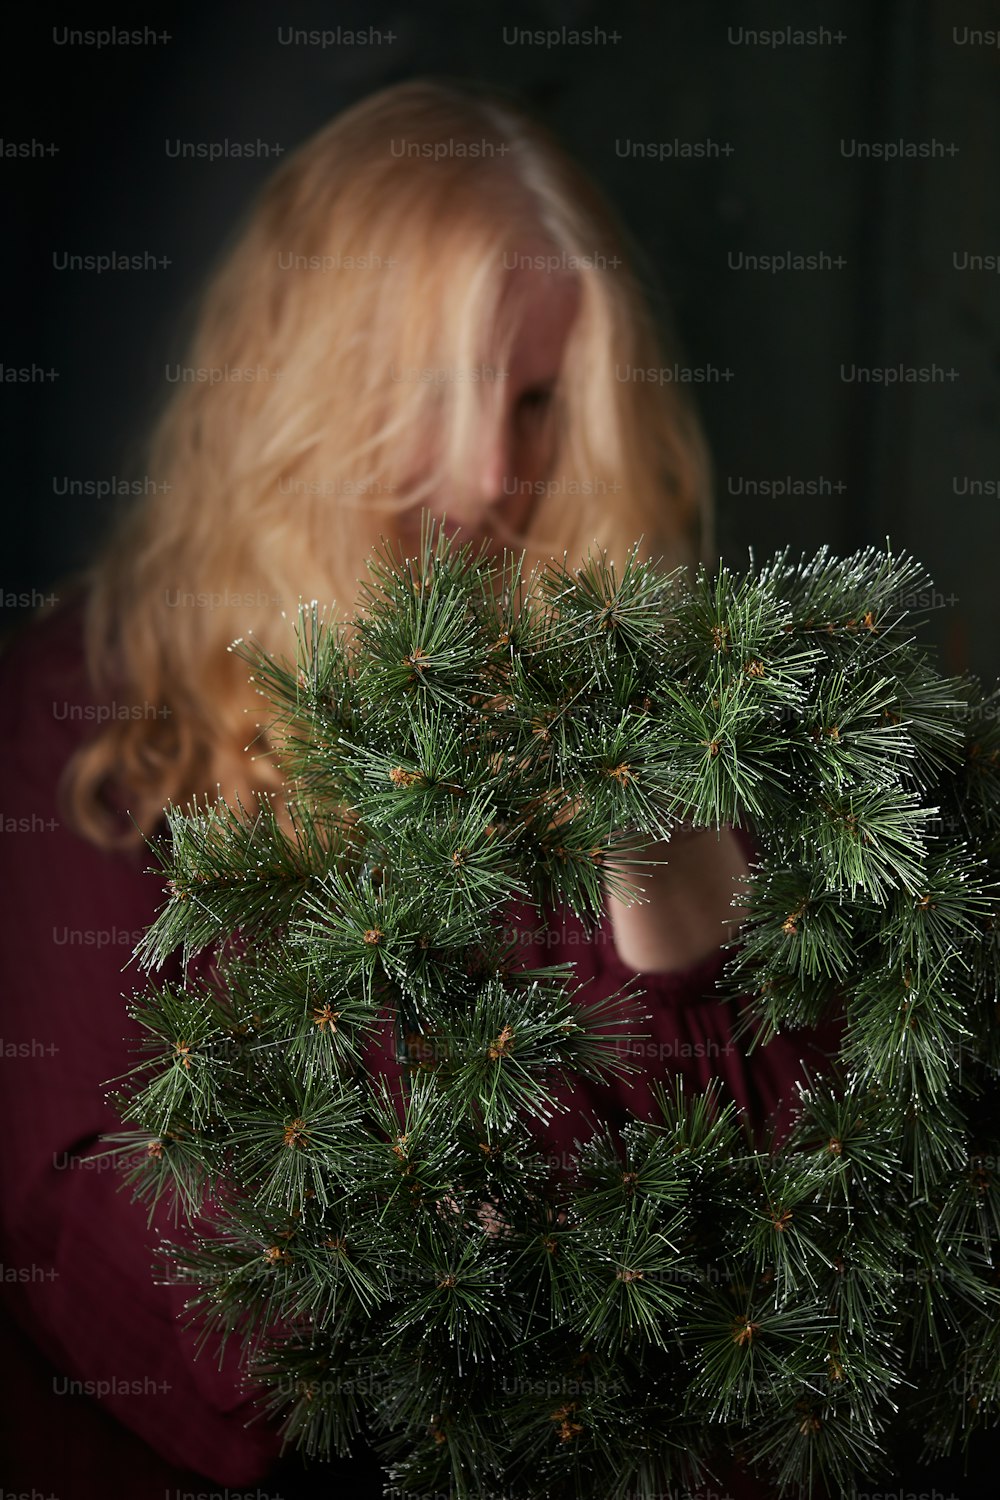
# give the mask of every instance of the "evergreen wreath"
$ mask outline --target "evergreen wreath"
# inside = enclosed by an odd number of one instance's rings
[[[914,613],[936,597],[922,567],[888,548],[729,570],[663,573],[631,551],[620,571],[604,554],[523,574],[523,558],[492,564],[425,521],[419,558],[376,553],[355,619],[333,626],[316,604],[300,607],[296,662],[274,661],[252,642],[234,643],[274,710],[289,812],[212,803],[167,809],[170,841],[153,845],[170,894],[137,953],[148,970],[174,952],[214,951],[221,984],[149,985],[131,1001],[146,1053],[113,1096],[130,1129],[113,1140],[135,1194],[153,1205],[164,1193],[197,1230],[188,1244],[166,1244],[170,1275],[192,1282],[191,1311],[210,1333],[241,1338],[249,1374],[307,1455],[345,1452],[364,1422],[397,1489],[418,1495],[644,1497],[699,1481],[726,1450],[785,1492],[845,1494],[905,1418],[934,1454],[952,1451],[996,1415],[1000,1377],[997,862],[1000,849],[1000,700],[969,677],[943,677],[913,637]],[[628,993],[595,1004],[574,995],[572,965],[517,970],[499,916],[512,896],[572,910],[592,931],[625,855],[684,821],[752,827],[760,852],[752,873],[751,915],[725,968],[732,994],[751,994],[756,1040],[843,1013],[842,1051],[830,1074],[800,1086],[795,1121],[782,1145],[755,1145],[718,1085],[699,1095],[658,1084],[656,1123],[599,1130],[582,1143],[574,1172],[553,1177],[529,1122],[551,1114],[553,1078],[627,1071],[620,1043],[637,1025]],[[381,1012],[394,1013],[405,1082],[398,1092],[363,1062]]]

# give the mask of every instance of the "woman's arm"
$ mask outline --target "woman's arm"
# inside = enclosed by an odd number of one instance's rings
[[[94,848],[64,828],[54,794],[57,776],[81,724],[69,715],[79,690],[71,662],[46,654],[44,641],[24,639],[0,665],[0,694],[10,717],[0,744],[3,831],[0,835],[0,1034],[3,1040],[3,1086],[0,1090],[0,1253],[11,1312],[68,1383],[64,1389],[91,1395],[168,1461],[226,1484],[249,1484],[266,1475],[280,1447],[274,1430],[263,1422],[244,1427],[254,1410],[238,1380],[234,1345],[220,1366],[211,1349],[196,1357],[195,1334],[179,1321],[189,1287],[156,1284],[152,1270],[158,1231],[178,1234],[162,1212],[152,1228],[107,1160],[96,1160],[103,1133],[122,1128],[104,1096],[104,1083],[135,1064],[134,1033],[122,994],[146,987],[135,964],[122,972],[136,939],[162,902],[162,880],[144,872],[152,857],[142,853],[134,863]]]

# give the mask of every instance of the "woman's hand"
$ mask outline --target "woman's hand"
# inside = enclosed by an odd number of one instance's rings
[[[641,893],[641,900],[630,906],[605,888],[606,901],[617,951],[624,963],[640,972],[663,972],[689,967],[730,941],[749,913],[745,903],[749,867],[737,838],[731,829],[693,828],[682,824],[669,841],[652,842],[642,854],[623,858],[616,866],[633,892]],[[665,864],[651,866],[634,863],[638,859],[666,860]]]

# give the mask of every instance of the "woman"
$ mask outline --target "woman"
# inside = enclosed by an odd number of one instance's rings
[[[291,651],[296,601],[316,597],[352,610],[365,559],[381,536],[412,549],[426,508],[470,539],[526,550],[528,564],[601,545],[619,557],[641,536],[641,554],[673,564],[711,555],[707,463],[696,421],[671,386],[632,377],[665,364],[620,231],[594,188],[544,131],[501,98],[456,86],[412,81],[369,97],[316,134],[274,175],[209,283],[185,364],[167,368],[171,394],[152,441],[147,472],[156,483],[54,610],[15,640],[2,664],[2,692],[13,713],[0,761],[8,813],[38,835],[2,846],[11,874],[6,933],[5,1038],[19,1046],[0,1135],[8,1159],[3,1261],[28,1272],[8,1288],[15,1318],[51,1365],[53,1394],[96,1396],[104,1409],[50,1405],[81,1447],[66,1494],[153,1493],[200,1476],[228,1486],[274,1477],[275,1433],[263,1423],[244,1429],[251,1407],[238,1384],[233,1350],[221,1365],[194,1357],[194,1336],[178,1322],[184,1288],[154,1284],[149,1270],[157,1229],[91,1161],[102,1137],[119,1123],[100,1087],[135,1061],[121,994],[142,984],[120,970],[163,899],[141,839],[163,831],[162,807],[219,790],[231,801],[281,789],[270,746],[251,721],[261,705],[229,643],[251,631],[273,653]],[[796,1072],[793,1052],[768,1049],[753,1071],[730,1040],[735,1011],[713,995],[736,880],[747,873],[746,844],[725,830],[689,834],[645,883],[647,904],[608,899],[604,926],[588,945],[568,918],[548,961],[570,958],[608,992],[638,971],[656,1016],[657,1076],[684,1070],[697,1085],[719,1072],[758,1121],[776,1105]],[[652,1106],[646,1085],[576,1101],[608,1113]],[[17,1477],[61,1491],[36,1447]],[[41,1407],[24,1412],[23,1430],[38,1433]],[[156,977],[179,977],[179,961]]]

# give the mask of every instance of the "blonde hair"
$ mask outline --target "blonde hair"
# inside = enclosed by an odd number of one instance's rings
[[[279,790],[282,782],[264,736],[251,760],[247,712],[267,717],[242,662],[225,648],[250,632],[272,653],[292,655],[298,601],[316,598],[349,615],[366,558],[382,536],[397,541],[401,516],[435,492],[461,503],[463,480],[497,395],[489,380],[457,379],[510,349],[510,253],[541,244],[581,291],[557,387],[554,475],[519,539],[530,565],[565,551],[572,562],[596,544],[617,557],[642,535],[641,554],[674,566],[710,549],[709,464],[696,420],[672,385],[634,375],[664,368],[663,354],[620,228],[599,193],[544,129],[499,95],[450,83],[414,81],[386,88],[348,109],[302,145],[273,175],[205,288],[188,357],[151,439],[147,470],[158,486],[123,516],[86,576],[86,660],[94,688],[135,704],[164,705],[169,712],[116,717],[70,759],[62,784],[64,812],[78,833],[104,848],[131,842],[110,826],[100,796],[107,782],[127,789],[130,814],[146,835],[156,827],[168,800],[178,805],[217,786],[227,798]],[[430,473],[426,469],[428,432],[437,437]],[[444,400],[440,375],[453,377]]]

